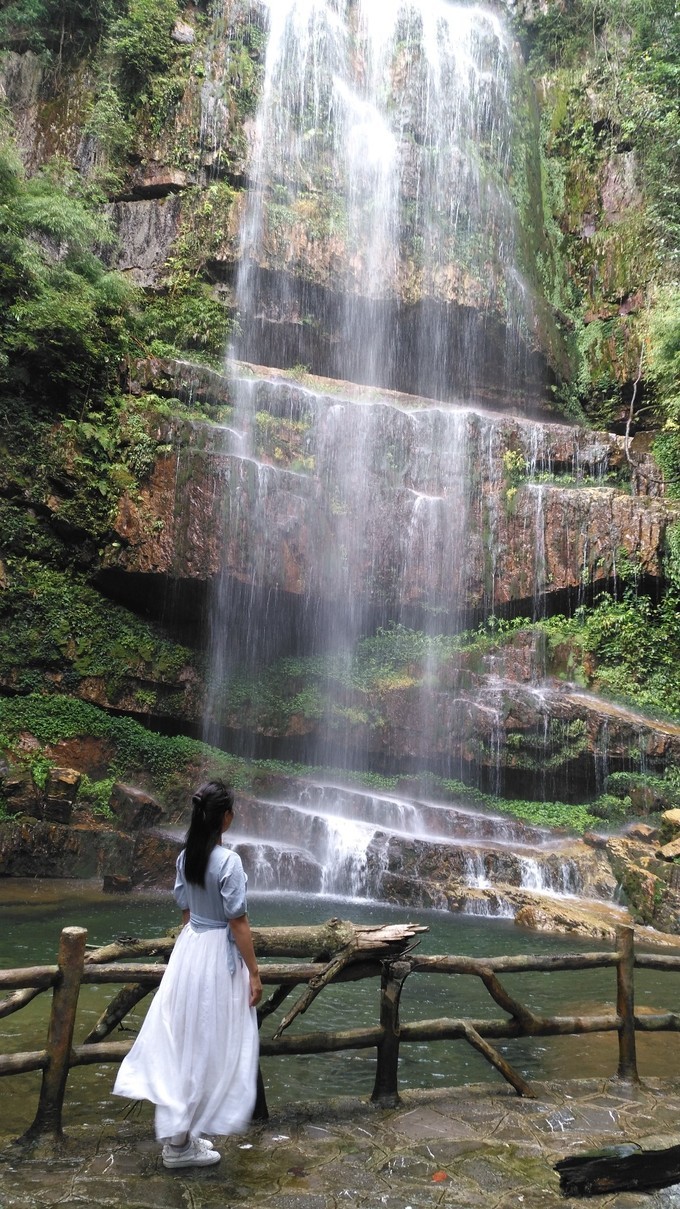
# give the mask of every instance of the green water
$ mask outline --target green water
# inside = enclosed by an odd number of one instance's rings
[[[11,967],[55,962],[61,927],[77,924],[88,928],[88,943],[100,945],[121,934],[154,937],[179,920],[168,894],[144,893],[111,899],[90,883],[0,880],[4,927],[0,933],[0,967]],[[358,922],[390,922],[411,919],[429,926],[420,944],[421,952],[489,956],[514,953],[544,953],[605,950],[607,945],[527,932],[506,921],[329,900],[307,899],[293,895],[250,898],[250,917],[255,924],[315,924],[337,915]],[[269,1107],[338,1094],[371,1095],[375,1066],[374,1051],[350,1051],[340,1054],[263,1060]],[[500,1052],[529,1080],[614,1075],[617,1061],[616,1036],[607,1035],[572,1038],[524,1039],[499,1043]],[[539,1013],[602,1012],[615,1004],[615,972],[605,970],[509,975],[502,979],[511,993]],[[441,1016],[499,1017],[503,1014],[477,979],[469,976],[414,975],[405,983],[400,1012],[404,1022]],[[468,1082],[500,1081],[500,1076],[463,1041],[401,1046],[400,1079],[402,1088],[437,1087]],[[377,979],[327,989],[292,1027],[290,1032],[373,1025],[378,1021],[379,995]],[[109,1095],[115,1067],[104,1065],[73,1070],[68,1085],[65,1123],[120,1119],[128,1106]],[[19,1012],[0,1021],[0,1050],[7,1053],[44,1046],[50,997],[47,993]],[[0,1100],[0,1134],[17,1133],[29,1125],[37,1104],[39,1073],[5,1079]],[[680,1038],[673,1034],[637,1036],[640,1076],[660,1076],[678,1068]],[[636,972],[636,1008],[679,1009],[680,975]],[[85,1036],[115,991],[111,986],[82,988],[75,1042]],[[140,1026],[144,1005],[128,1019],[132,1029]],[[280,1015],[266,1021],[263,1031],[270,1035]],[[151,1108],[142,1106],[141,1119],[151,1121]]]

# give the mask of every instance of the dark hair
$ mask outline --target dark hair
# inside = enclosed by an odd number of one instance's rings
[[[233,812],[234,802],[234,793],[222,780],[215,780],[201,786],[192,796],[192,817],[186,837],[185,862],[185,877],[189,883],[205,886],[205,872],[211,851],[219,841],[223,817],[226,811]]]

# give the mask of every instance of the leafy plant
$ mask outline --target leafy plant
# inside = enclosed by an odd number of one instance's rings
[[[100,400],[115,382],[119,363],[130,349],[134,327],[130,312],[136,294],[121,274],[109,271],[95,250],[112,240],[107,223],[80,195],[71,177],[60,181],[56,172],[47,169],[27,180],[6,136],[0,129],[0,393],[29,398],[60,411],[80,410],[86,401]]]
[[[179,13],[176,0],[129,0],[126,13],[113,22],[109,30],[110,52],[122,61],[121,81],[128,94],[138,94],[153,76],[167,70],[172,62],[177,48],[170,37]]]
[[[28,561],[8,560],[8,578],[0,603],[0,676],[5,684],[26,691],[26,676],[35,673],[44,684],[56,672],[62,675],[65,688],[75,690],[84,678],[98,677],[103,680],[110,699],[114,702],[123,690],[138,687],[137,681],[154,684],[157,690],[164,685],[173,686],[181,671],[196,658],[191,651],[169,640],[152,626],[120,606],[108,601],[90,587],[82,576],[70,576]]]
[[[112,789],[117,777],[112,776],[95,781],[91,780],[87,774],[83,774],[79,785],[76,803],[78,807],[85,806],[89,807],[95,815],[105,819],[110,819],[114,817],[109,805]]]
[[[115,10],[116,0],[9,0],[0,13],[0,45],[21,51],[29,49],[39,53],[44,53],[59,60],[79,54],[99,38]]]

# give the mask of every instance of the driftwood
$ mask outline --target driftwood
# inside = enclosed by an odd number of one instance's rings
[[[8,1016],[24,1007],[49,987],[39,987],[27,989],[17,991],[0,1002],[0,1018]]]
[[[337,963],[337,976],[356,954],[382,956],[424,929],[414,925],[385,926],[381,928],[357,926],[347,921],[332,919],[321,925],[312,927],[277,927],[252,930],[256,951],[265,956],[315,955],[315,965],[299,963],[291,966],[262,966],[263,981],[270,984],[279,983],[278,990],[257,1010],[260,1022],[273,1013],[290,993],[294,985],[304,982],[315,983],[329,967],[320,971],[316,964],[341,949],[343,959],[331,961],[331,967]],[[84,973],[84,981],[93,982],[119,981],[122,974],[127,974],[132,980],[117,993],[84,1041],[84,1045],[102,1042],[121,1022],[129,1011],[148,994],[164,973],[165,964],[131,966],[121,962],[124,958],[150,956],[168,957],[177,937],[169,934],[157,940],[126,939],[89,951],[84,965],[97,967]],[[309,998],[309,1003],[333,975],[332,970]],[[39,991],[19,992],[32,998]],[[136,973],[142,981],[132,981]],[[298,1006],[296,1014],[306,1009]]]
[[[495,1048],[491,1046],[469,1022],[465,1022],[463,1032],[465,1039],[484,1057],[492,1064],[515,1089],[518,1095],[528,1098],[536,1098],[532,1089],[519,1074],[499,1053]]]
[[[644,1151],[634,1145],[622,1145],[584,1154],[568,1157],[555,1164],[555,1170],[560,1174],[560,1190],[567,1196],[588,1196],[619,1191],[645,1191],[680,1183],[680,1144],[666,1149]]]
[[[371,1101],[385,1107],[396,1107],[400,1102],[398,1087],[398,1078],[400,1035],[399,1011],[401,995],[405,981],[411,972],[411,965],[406,961],[384,961],[381,976],[380,1025],[382,1035],[377,1047],[377,1057],[375,1081]]]
[[[123,986],[102,1014],[93,1028],[84,1039],[84,1044],[91,1044],[102,1041],[121,1023],[127,1013],[150,993],[151,987],[147,984],[132,983]],[[169,934],[157,940],[146,940],[134,938],[100,947],[86,954],[85,965],[97,965],[111,962],[123,957],[160,955],[167,958],[174,947],[176,936]]]
[[[54,988],[46,1048],[47,1054],[47,1063],[44,1069],[38,1107],[34,1121],[24,1136],[25,1140],[32,1140],[44,1134],[51,1134],[56,1140],[62,1137],[62,1107],[71,1058],[71,1054],[76,1012],[83,970],[87,932],[84,928],[72,927],[62,929],[58,958],[59,978]]]
[[[128,984],[123,986],[99,1018],[95,1025],[84,1039],[84,1044],[92,1044],[103,1040],[119,1025],[130,1010],[149,994],[151,989],[148,985],[134,984]]]
[[[149,956],[158,956],[169,957],[175,943],[176,936],[169,934],[157,939],[142,939],[132,938],[122,941],[117,941],[88,952],[85,958],[85,965],[100,964],[108,963],[126,958]]]
[[[13,989],[33,988],[40,990],[47,989],[55,984],[59,976],[58,966],[37,966],[19,969],[0,970],[0,989],[15,990]]]
[[[360,929],[351,922],[333,918],[318,926],[296,926],[259,928],[251,925],[254,947],[258,956],[277,957],[311,957],[319,961],[329,961],[333,955],[350,943]]]
[[[281,1004],[288,996],[291,992],[293,988],[289,985],[279,985],[278,989],[265,1001],[259,1005],[257,1009],[258,1029],[267,1017],[275,1012]]]
[[[345,925],[350,929],[349,938],[342,949],[334,955],[322,970],[310,979],[306,990],[291,1010],[284,1018],[272,1037],[277,1040],[297,1016],[305,1012],[321,990],[337,977],[350,962],[370,958],[382,959],[398,957],[406,951],[414,937],[428,930],[426,926],[407,924],[403,925],[365,926]],[[342,921],[329,921],[333,924]]]
[[[37,1051],[25,1052],[17,1054],[0,1055],[0,1076],[24,1073],[44,1068],[48,1065],[49,1057],[47,1049]]]
[[[464,956],[434,955],[417,955],[411,958],[413,969],[418,972],[476,974],[480,976],[483,972],[490,971],[495,973],[526,972],[550,972],[558,970],[577,970],[614,967],[618,964],[618,956],[616,952],[584,953],[540,955],[519,955],[477,958]],[[636,965],[641,963],[641,958],[636,958]]]
[[[427,930],[424,926],[411,924],[378,926],[358,925],[334,917],[319,926],[251,927],[255,952],[262,957],[311,957],[317,962],[328,962],[336,954],[350,944],[355,944],[357,952],[376,953],[382,948],[387,952],[400,950],[403,941]],[[153,940],[132,938],[114,942],[86,953],[85,965],[105,965],[131,958],[157,956],[168,958],[174,946],[179,929],[174,929],[165,936]],[[56,975],[56,967],[37,967],[30,971],[5,971],[6,975],[31,974],[38,978],[47,979],[51,973]]]

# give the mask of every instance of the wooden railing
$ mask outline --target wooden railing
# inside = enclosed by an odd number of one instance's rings
[[[680,971],[680,956],[635,953],[633,928],[618,928],[616,951],[538,956],[504,956],[485,958],[419,955],[414,949],[414,938],[425,929],[412,925],[365,929],[335,919],[317,928],[252,929],[264,984],[277,988],[258,1010],[260,1024],[276,1011],[297,985],[306,989],[271,1036],[261,1037],[260,1051],[263,1056],[324,1053],[342,1050],[376,1048],[377,1060],[372,1102],[391,1107],[399,1103],[398,1070],[400,1046],[404,1043],[464,1039],[483,1055],[522,1096],[534,1096],[531,1088],[490,1043],[498,1039],[610,1032],[618,1033],[618,1079],[637,1082],[636,1031],[680,1031],[679,1012],[634,1014],[634,968]],[[104,1040],[133,1006],[158,985],[166,967],[163,962],[143,963],[140,957],[169,957],[174,937],[115,944],[86,953],[86,930],[73,926],[62,930],[57,965],[0,971],[0,990],[16,992],[0,1002],[0,1018],[16,1011],[46,989],[54,988],[46,1048],[38,1051],[0,1056],[0,1076],[42,1070],[43,1077],[36,1117],[24,1137],[28,1140],[48,1134],[61,1137],[63,1104],[69,1070],[80,1065],[121,1062],[133,1042]],[[570,1016],[538,1016],[506,991],[499,974],[609,968],[616,969],[616,1012]],[[404,984],[409,976],[435,974],[476,976],[507,1016],[498,1019],[440,1018],[400,1024],[399,1011]],[[380,1019],[375,1027],[281,1035],[328,984],[381,977]],[[78,998],[81,984],[125,983],[82,1044],[73,1045]],[[260,1078],[256,1117],[267,1116],[263,1084]],[[316,960],[277,964],[270,959],[281,956],[304,958],[312,954]]]

